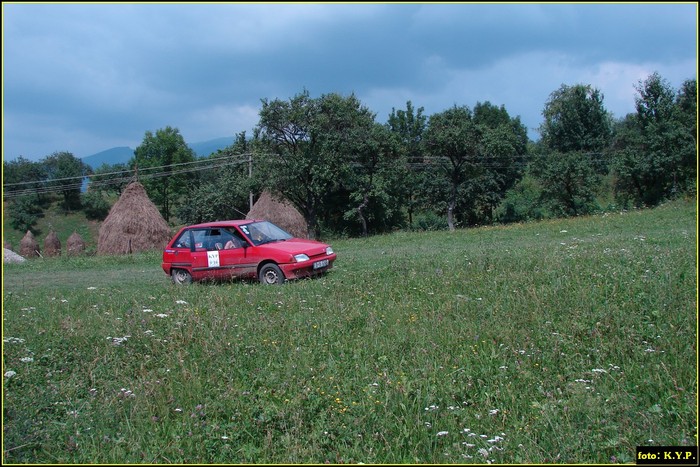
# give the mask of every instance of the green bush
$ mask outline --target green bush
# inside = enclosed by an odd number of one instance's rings
[[[542,191],[540,185],[533,177],[526,175],[510,190],[506,194],[503,200],[495,211],[495,221],[502,223],[520,222],[532,220],[538,220],[551,217],[551,213],[545,208],[542,202]]]
[[[87,218],[93,220],[104,220],[108,214],[110,209],[110,205],[100,192],[87,192],[81,195],[83,210]]]
[[[415,216],[414,226],[414,230],[423,231],[432,231],[447,230],[448,226],[446,216],[441,216],[432,211],[425,211]]]
[[[21,232],[24,232],[31,229],[35,225],[42,214],[42,210],[38,205],[33,197],[27,196],[23,196],[18,198],[8,206],[8,214],[10,218],[10,225],[15,229]]]

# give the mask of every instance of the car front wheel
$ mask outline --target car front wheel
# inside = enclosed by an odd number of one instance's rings
[[[171,277],[174,284],[181,285],[190,284],[192,281],[192,277],[188,271],[181,269],[173,269],[171,273]]]
[[[279,284],[283,284],[285,280],[285,276],[281,270],[276,264],[268,263],[263,266],[260,270],[259,275],[259,280],[262,284],[271,285]]]

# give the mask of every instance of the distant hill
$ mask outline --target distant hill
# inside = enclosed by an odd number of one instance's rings
[[[84,163],[89,165],[95,170],[105,163],[111,165],[128,162],[134,155],[134,149],[127,147],[114,147],[89,156],[84,157],[81,159]]]
[[[127,163],[130,159],[134,157],[134,149],[127,147],[114,147],[89,156],[83,157],[81,160],[90,166],[95,170],[104,164],[112,165],[122,163]],[[189,144],[198,157],[206,157],[233,144],[236,138],[232,137],[223,137],[207,141]]]
[[[233,137],[224,137],[202,142],[189,144],[189,145],[195,152],[199,157],[207,157],[221,149],[225,148],[232,145],[236,139]]]

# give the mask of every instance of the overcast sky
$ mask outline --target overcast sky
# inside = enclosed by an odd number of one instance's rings
[[[10,161],[21,155],[35,161],[61,150],[83,157],[117,146],[138,147],[146,134],[168,126],[178,128],[187,143],[194,143],[251,131],[258,122],[261,98],[287,100],[306,89],[314,97],[333,92],[348,96],[353,92],[382,124],[393,109],[405,109],[408,100],[428,116],[456,105],[473,107],[480,101],[504,106],[511,116],[519,116],[535,140],[546,100],[561,85],[589,84],[603,92],[605,106],[616,118],[634,112],[635,86],[656,71],[677,90],[685,79],[697,79],[697,3],[583,4],[399,4],[395,3],[297,4],[176,3],[166,4],[28,4],[2,3],[3,42],[3,158]]]

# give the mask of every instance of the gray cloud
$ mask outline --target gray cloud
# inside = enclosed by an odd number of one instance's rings
[[[455,104],[472,106],[485,101],[504,106],[513,115],[519,115],[535,136],[548,95],[562,84],[588,83],[602,90],[607,108],[618,117],[633,111],[635,84],[656,70],[676,87],[697,75],[697,4],[178,4],[3,4],[4,115],[4,159],[20,156],[37,159],[63,149],[81,157],[115,146],[138,146],[145,133],[170,125],[178,128],[189,143],[251,131],[257,122],[260,99],[287,99],[307,88],[314,97],[327,92],[355,93],[383,122],[392,108],[404,108],[408,99],[431,115]]]

